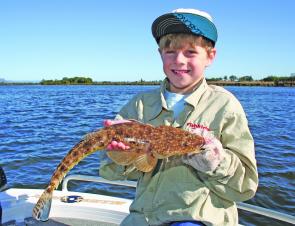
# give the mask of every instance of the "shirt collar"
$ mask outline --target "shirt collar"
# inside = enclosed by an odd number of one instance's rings
[[[208,89],[208,85],[205,78],[203,78],[197,85],[194,90],[185,100],[187,103],[191,105],[192,105],[195,109],[198,104],[204,92]]]
[[[164,109],[168,110],[168,108],[165,100],[164,93],[167,81],[165,78],[164,80],[161,84],[160,89],[155,90],[149,98],[149,100],[146,105],[146,116],[148,121],[155,119],[161,112]]]
[[[160,89],[154,92],[150,100],[147,104],[148,109],[147,110],[147,120],[151,120],[155,118],[160,114],[163,109],[168,110],[167,104],[165,100],[164,93],[167,88],[168,90],[169,82],[167,78],[165,78],[161,84]],[[195,88],[195,89],[189,96],[185,98],[185,102],[186,102],[194,108],[196,108],[197,104],[198,104],[201,97],[208,87],[208,86],[206,81],[204,77],[198,84]]]

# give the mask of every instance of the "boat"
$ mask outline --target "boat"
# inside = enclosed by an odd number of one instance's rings
[[[136,182],[132,181],[110,181],[99,177],[73,174],[64,178],[62,185],[62,190],[54,190],[52,205],[49,220],[45,222],[40,222],[32,218],[32,210],[43,191],[43,189],[28,189],[10,188],[0,192],[0,201],[2,208],[2,226],[15,225],[20,226],[24,225],[61,226],[65,226],[69,225],[74,226],[82,225],[89,226],[114,226],[119,225],[122,220],[129,214],[129,207],[132,201],[131,199],[121,198],[99,194],[69,191],[68,188],[68,182],[73,180],[93,182],[131,187],[136,188]],[[253,213],[265,216],[285,222],[295,224],[295,217],[284,213],[244,203],[237,203],[238,208]]]

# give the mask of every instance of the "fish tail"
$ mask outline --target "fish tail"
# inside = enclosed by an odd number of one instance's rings
[[[33,210],[33,217],[38,220],[45,221],[46,221],[49,219],[49,215],[51,207],[52,199],[53,192],[49,192],[51,191],[48,189],[46,189],[42,194],[39,199]]]
[[[33,210],[33,217],[38,220],[47,221],[49,217],[51,206],[52,200],[53,190],[56,189],[63,178],[71,169],[83,159],[87,156],[95,151],[99,151],[106,147],[109,142],[106,130],[101,130],[90,134],[85,138],[73,147],[60,163],[53,174],[50,182],[47,188],[40,197],[38,201]]]

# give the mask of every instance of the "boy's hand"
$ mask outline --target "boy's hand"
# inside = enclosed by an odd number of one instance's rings
[[[195,133],[197,133],[204,137],[205,141],[205,145],[202,146],[203,151],[201,153],[193,154],[195,153],[185,155],[182,157],[182,161],[186,164],[187,164],[198,170],[203,172],[214,171],[222,160],[223,160],[224,156],[224,151],[222,145],[218,139],[217,139],[206,130],[201,130],[197,132]]]
[[[129,146],[124,144],[125,143],[114,141],[112,141],[109,145],[108,143],[107,150],[126,150],[130,148]],[[117,124],[126,123],[131,122],[128,120],[104,120],[103,124],[105,127]]]

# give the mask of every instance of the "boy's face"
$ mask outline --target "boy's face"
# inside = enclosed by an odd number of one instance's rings
[[[170,82],[170,92],[180,93],[184,94],[192,92],[197,83],[203,78],[205,68],[211,64],[214,58],[216,53],[216,49],[211,49],[209,54],[205,48],[197,45],[192,45],[188,43],[184,43],[181,47],[176,49],[170,48],[165,48],[160,52],[163,63],[163,69]]]

